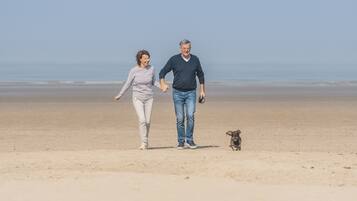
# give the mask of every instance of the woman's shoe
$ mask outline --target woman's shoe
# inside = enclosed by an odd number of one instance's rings
[[[143,142],[139,148],[141,150],[147,150],[148,149],[148,145],[144,143]]]

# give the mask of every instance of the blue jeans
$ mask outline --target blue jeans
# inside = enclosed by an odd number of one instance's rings
[[[196,105],[196,90],[189,91],[185,92],[174,89],[173,90],[173,98],[175,110],[176,118],[177,131],[178,139],[178,143],[184,143],[186,138],[186,142],[192,142],[193,140],[194,120],[194,116]],[[185,115],[187,120],[186,133],[185,131]]]

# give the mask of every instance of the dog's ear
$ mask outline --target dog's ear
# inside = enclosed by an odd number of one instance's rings
[[[233,132],[231,131],[226,132],[227,135],[232,136]]]
[[[239,134],[241,134],[241,131],[238,129],[235,131]]]

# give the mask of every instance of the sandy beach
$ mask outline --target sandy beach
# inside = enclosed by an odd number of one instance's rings
[[[144,151],[137,150],[139,146],[138,123],[129,92],[119,103],[113,100],[121,85],[104,84],[100,85],[66,84],[55,83],[42,85],[36,85],[16,83],[1,83],[0,91],[0,200],[67,200],[180,200],[184,199],[197,200],[356,200],[357,196],[357,85],[291,85],[287,86],[273,85],[241,85],[213,83],[207,85],[207,103],[197,105],[195,133],[195,141],[200,147],[196,150],[176,150],[176,136],[175,117],[170,92],[165,95],[156,90],[149,143],[151,149]],[[224,132],[240,128],[242,132],[242,151],[233,153],[228,146],[230,138]]]

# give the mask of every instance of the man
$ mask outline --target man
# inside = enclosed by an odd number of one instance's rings
[[[160,87],[163,92],[168,91],[168,86],[164,80],[165,76],[168,72],[173,71],[174,78],[173,85],[173,96],[176,118],[178,141],[177,149],[184,149],[186,141],[186,145],[192,149],[198,148],[193,139],[194,123],[194,115],[196,107],[196,90],[197,86],[196,81],[196,76],[198,77],[200,85],[200,97],[205,98],[204,74],[198,57],[194,55],[190,54],[191,46],[191,42],[188,40],[182,40],[179,44],[181,53],[173,56],[169,59],[166,65],[162,69],[159,74],[160,82]],[[185,119],[187,119],[187,125],[185,130]]]

